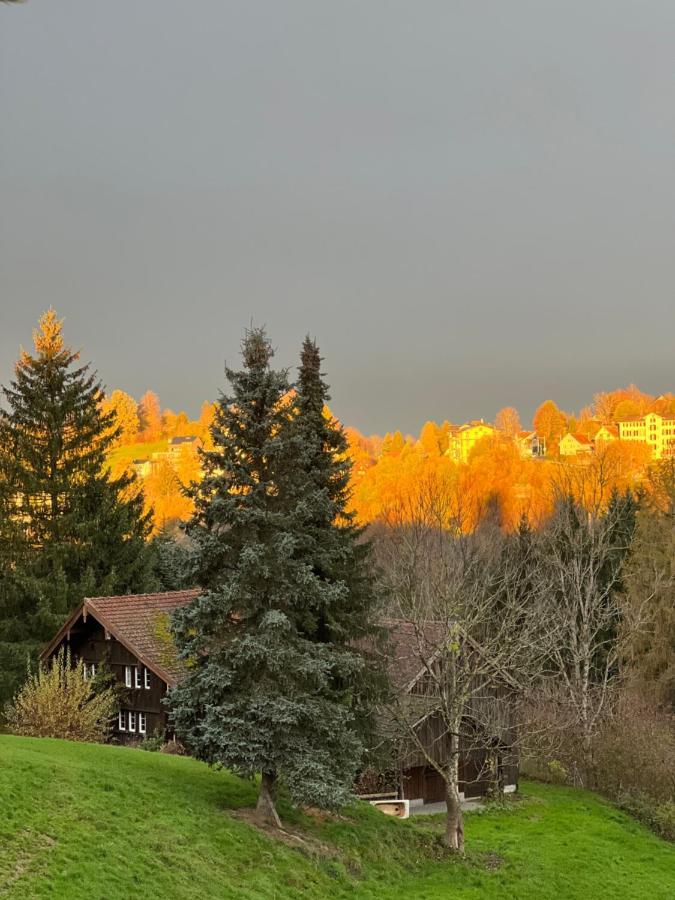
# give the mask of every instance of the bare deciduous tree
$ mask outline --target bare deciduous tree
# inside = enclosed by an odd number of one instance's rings
[[[429,478],[406,508],[393,512],[376,542],[378,560],[388,586],[391,618],[406,623],[411,635],[407,646],[419,675],[409,690],[396,691],[387,709],[387,721],[405,751],[418,753],[444,782],[447,813],[445,839],[450,848],[463,853],[464,834],[460,795],[460,754],[481,752],[482,770],[477,777],[486,777],[488,767],[496,787],[499,783],[499,754],[507,747],[516,747],[519,699],[536,673],[546,652],[546,622],[531,601],[529,532],[506,538],[493,526],[486,526],[469,535],[458,531],[456,498],[437,480]]]
[[[581,771],[585,782],[593,786],[593,738],[611,705],[619,675],[619,649],[617,631],[621,610],[621,565],[630,543],[633,527],[633,511],[631,498],[615,496],[603,511],[588,508],[571,498],[560,498],[553,515],[535,541],[536,574],[533,586],[534,603],[545,615],[556,638],[553,643],[548,674],[554,677],[546,683],[543,707],[546,718],[565,730],[570,746],[578,738]]]

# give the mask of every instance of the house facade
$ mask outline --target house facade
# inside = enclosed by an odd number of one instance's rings
[[[618,422],[617,426],[620,440],[638,442],[645,444],[651,449],[653,459],[675,458],[675,417],[665,417],[653,412],[641,417],[630,418]]]
[[[40,656],[45,663],[63,648],[69,649],[73,661],[83,661],[85,677],[92,678],[103,669],[112,673],[120,687],[121,699],[117,717],[113,724],[111,739],[119,743],[130,743],[151,735],[164,733],[167,727],[167,715],[163,702],[167,690],[179,680],[181,672],[170,637],[169,624],[171,613],[194,599],[200,592],[193,590],[149,594],[86,598],[62,627]]]
[[[561,456],[575,456],[592,453],[594,448],[592,440],[582,433],[568,433],[562,437],[559,443],[559,452]]]
[[[481,419],[472,421],[451,430],[449,437],[449,446],[446,454],[458,462],[468,462],[471,451],[480,440],[489,437],[493,437],[496,433],[496,429],[490,424],[485,422]]]

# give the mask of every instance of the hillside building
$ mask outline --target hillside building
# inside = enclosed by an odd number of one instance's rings
[[[654,459],[675,458],[675,417],[665,417],[653,412],[641,417],[634,417],[626,419],[617,423],[619,440],[639,442],[648,445]]]

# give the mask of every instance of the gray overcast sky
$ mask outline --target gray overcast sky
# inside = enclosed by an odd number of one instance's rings
[[[518,406],[525,420],[548,395],[567,408],[580,408],[596,391],[635,382],[652,393],[675,389],[675,4],[670,0],[266,0],[141,0],[30,0],[22,6],[0,6],[0,379],[6,383],[20,342],[27,344],[38,313],[51,304],[67,319],[67,337],[94,361],[105,383],[138,395],[151,385],[166,405],[193,413],[223,385],[222,361],[236,362],[242,329],[251,321],[267,324],[281,364],[293,365],[304,332],[315,334],[324,353],[336,414],[364,431],[417,430],[426,419],[490,417],[506,403]]]

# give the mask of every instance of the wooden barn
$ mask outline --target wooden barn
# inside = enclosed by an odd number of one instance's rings
[[[497,780],[506,793],[517,790],[518,776],[517,737],[511,691],[504,684],[494,683],[474,697],[474,717],[467,716],[462,724],[459,741],[460,749],[459,758],[460,790],[463,800],[485,796]],[[387,621],[386,625],[389,631],[392,656],[390,663],[390,678],[396,690],[406,694],[423,696],[427,690],[427,672],[421,661],[414,628],[408,621]],[[397,786],[399,797],[409,799],[412,805],[445,801],[445,782],[420,749],[408,745],[399,752]],[[446,764],[450,757],[450,742],[441,716],[432,714],[420,717],[417,733],[426,752],[438,764]]]
[[[93,677],[104,665],[124,687],[123,698],[113,730],[113,741],[129,743],[166,730],[167,715],[162,703],[168,688],[176,683],[181,674],[169,636],[169,620],[172,612],[192,600],[199,592],[195,590],[162,593],[86,598],[42,652],[41,659],[46,662],[63,647],[69,648],[73,661],[83,660],[86,677]]]

